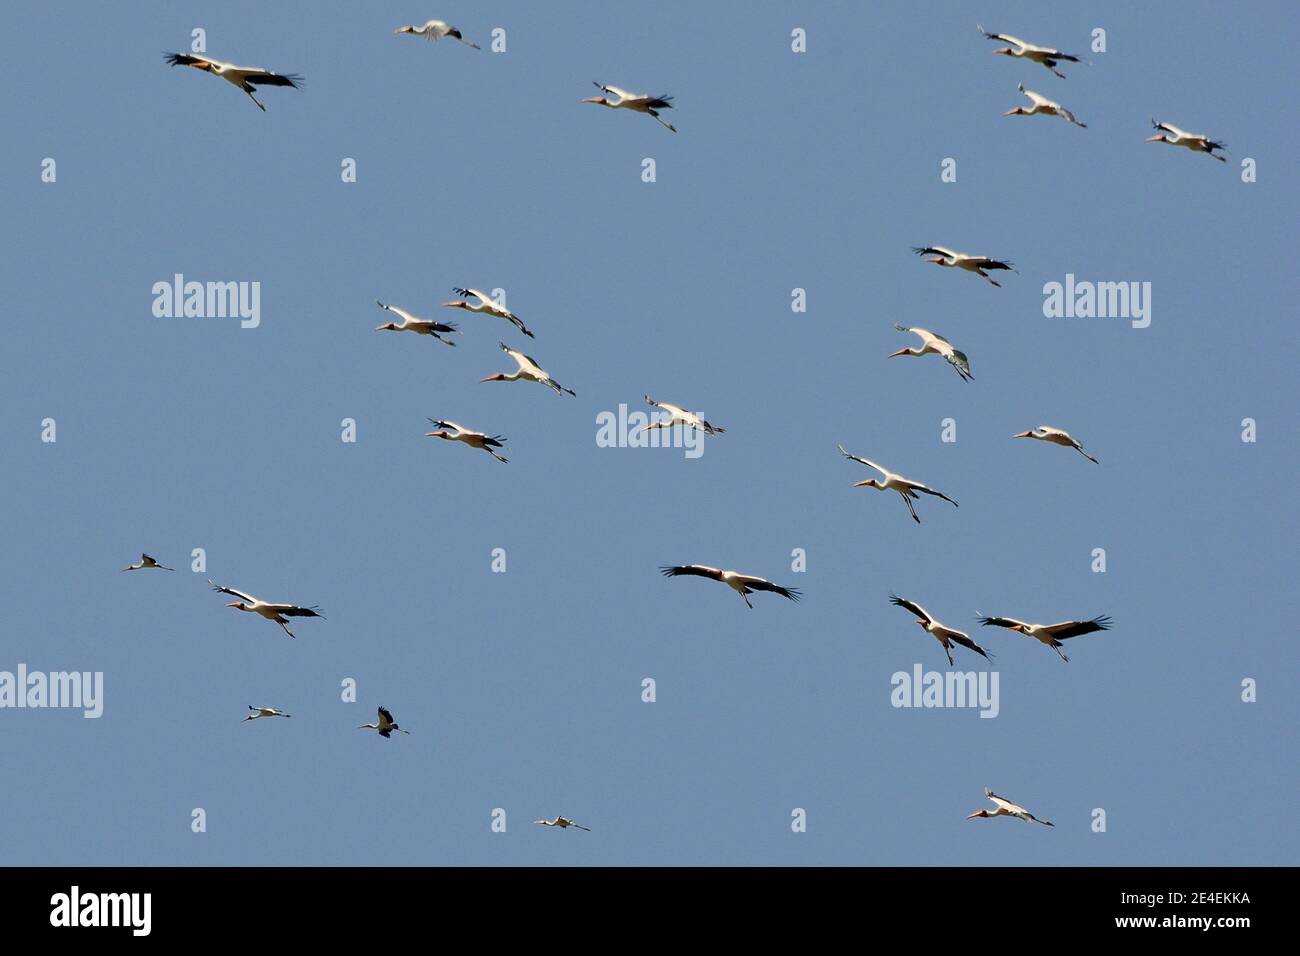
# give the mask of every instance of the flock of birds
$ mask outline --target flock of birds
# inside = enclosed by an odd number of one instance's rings
[[[236,86],[265,112],[254,91],[263,85],[300,89],[302,77],[227,63],[197,54],[167,54],[166,62],[208,72]],[[1011,630],[1051,648],[1064,661],[1070,660],[1061,650],[1063,640],[1107,630],[1112,624],[1108,616],[1049,624],[1031,623],[1008,617],[979,615],[979,624]],[[752,609],[750,594],[764,590],[798,602],[801,590],[737,571],[696,564],[662,566],[665,577],[703,577],[729,586]],[[855,487],[898,493],[914,522],[921,523],[915,505],[923,494],[958,506],[955,500],[944,493],[838,447],[844,457],[879,474],[855,483]],[[990,272],[1015,272],[1012,262],[987,256],[966,254],[937,244],[913,248],[926,262],[971,273],[1000,288]],[[261,600],[245,592],[208,581],[214,590],[238,598],[226,606],[258,615],[280,626],[290,638],[289,618],[322,618],[320,608]],[[603,96],[585,98],[580,102],[645,114],[672,132],[678,131],[660,113],[673,107],[672,97],[635,94],[611,85],[596,83]],[[1050,47],[1038,46],[1008,34],[988,32],[978,28],[989,40],[1005,43],[993,53],[1036,63],[1063,79],[1059,64],[1085,62],[1079,57]],[[916,624],[939,642],[952,666],[952,645],[960,645],[988,659],[992,655],[964,632],[946,626],[916,602],[890,594],[890,602],[914,615]],[[969,358],[942,336],[924,328],[896,325],[897,331],[918,336],[920,347],[901,348],[888,357],[938,355],[950,364],[963,381],[973,381]],[[396,317],[374,329],[428,336],[452,348],[460,331],[456,324],[417,317],[404,309],[376,300],[378,307]],[[559,383],[532,357],[501,342],[499,347],[516,363],[515,371],[488,375],[481,382],[534,382],[564,396],[577,394]],[[429,418],[435,429],[425,435],[483,450],[504,464],[504,436],[478,431],[448,420]],[[524,337],[536,338],[520,317],[479,289],[456,287],[457,298],[441,305],[507,321]],[[713,437],[727,431],[682,407],[646,397],[645,401],[668,416],[643,426],[642,430],[679,427]],[[1224,163],[1224,143],[1152,119],[1157,134],[1147,140],[1202,152]],[[1019,83],[1018,89],[1032,104],[1009,109],[1004,115],[1059,117],[1080,128],[1088,128],[1070,110]],[[434,41],[450,38],[474,49],[481,49],[456,28],[438,19],[400,27],[394,32]],[[1074,449],[1094,463],[1099,463],[1070,433],[1052,426],[1042,425],[1014,435]],[[1054,826],[986,789],[996,809],[975,811],[968,818],[1009,817]],[[408,734],[381,705],[377,722],[360,725],[388,739],[394,733]],[[251,706],[245,720],[291,716],[276,708]],[[124,570],[171,570],[147,554]],[[563,816],[534,822],[549,827],[588,829]]]

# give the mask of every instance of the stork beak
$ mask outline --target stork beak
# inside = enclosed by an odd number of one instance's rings
[[[979,817],[982,815],[982,811],[977,811],[970,814],[966,819],[970,819]]]
[[[387,325],[381,325],[376,327],[375,326],[375,331],[380,331],[385,330],[387,329]]]
[[[400,28],[399,28],[394,31],[395,34],[411,33],[415,32],[412,26],[405,26]]]
[[[874,479],[868,479],[862,481],[856,482],[853,487],[874,486]]]
[[[887,357],[896,357],[907,353],[909,349],[901,349],[891,354]]]
[[[1031,431],[1026,431],[1011,436],[1014,438],[1020,438],[1031,437]]]
[[[605,102],[603,98],[595,97],[590,97],[586,98],[582,98],[581,102],[586,103],[601,103]]]
[[[1004,116],[1015,115],[1019,114],[1020,110],[1018,109],[1012,109],[1003,113]]]
[[[1164,140],[1164,137],[1161,135],[1154,135],[1147,138],[1144,142],[1160,142]]]
[[[233,603],[229,603],[225,606],[230,607],[234,607],[236,608],[240,606],[238,602],[231,602]]]
[[[463,304],[461,300],[453,300],[441,303],[440,304],[441,306],[446,307],[458,307]]]

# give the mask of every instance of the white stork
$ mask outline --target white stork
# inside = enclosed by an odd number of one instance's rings
[[[942,266],[959,268],[976,274],[995,286],[1000,288],[1000,283],[990,278],[984,270],[1005,270],[1016,271],[1010,262],[993,259],[985,256],[971,255],[955,251],[944,247],[928,246],[924,247],[913,247],[912,251],[918,255],[931,255],[938,258],[925,259],[926,262]]]
[[[662,409],[669,413],[670,418],[645,425],[638,432],[661,428],[670,428],[675,425],[681,425],[699,430],[710,436],[724,433],[727,429],[713,425],[704,419],[698,414],[669,403],[657,402],[646,395],[645,400],[650,406]]]
[[[1048,442],[1059,445],[1073,448],[1094,463],[1099,463],[1097,459],[1085,451],[1080,442],[1073,438],[1065,430],[1045,425],[1039,425],[1033,429],[1011,436],[1015,438],[1029,438]]]
[[[511,349],[503,343],[499,343],[499,347],[514,359],[518,367],[514,373],[497,373],[483,378],[479,382],[491,382],[496,381],[513,382],[521,380],[535,382],[551,388],[558,394],[566,394],[577,397],[573,390],[562,386],[557,382],[533,359],[524,353]]]
[[[1046,625],[1025,622],[1005,617],[980,616],[978,619],[982,626],[996,626],[1009,629],[1035,639],[1053,649],[1066,663],[1070,660],[1060,649],[1062,640],[1109,629],[1112,622],[1108,616],[1103,615],[1090,620],[1068,621]]]
[[[464,38],[460,30],[440,20],[432,19],[421,26],[407,25],[400,27],[393,32],[397,34],[410,34],[422,37],[430,41],[436,41],[449,36],[475,49],[480,49],[479,45]]]
[[[245,721],[249,721],[261,718],[278,717],[291,717],[291,715],[272,707],[256,707],[249,705],[248,709],[252,712],[243,718],[241,722]]]
[[[318,607],[306,607],[289,604],[278,604],[267,602],[236,589],[216,585],[209,579],[208,583],[216,591],[237,597],[242,600],[225,605],[242,611],[255,613],[280,625],[288,637],[295,638],[294,634],[287,626],[287,617],[324,617]]]
[[[1226,158],[1216,154],[1214,150],[1227,150],[1226,144],[1211,140],[1207,136],[1187,132],[1171,124],[1158,122],[1153,117],[1151,121],[1154,128],[1162,132],[1147,138],[1146,142],[1159,142],[1186,148],[1192,151],[1204,153],[1226,164]]]
[[[1017,89],[1032,101],[1032,108],[1017,107],[1005,112],[1003,116],[1018,115],[1031,116],[1040,114],[1060,117],[1081,128],[1087,128],[1087,124],[1078,121],[1072,113],[1057,103],[1019,84]]]
[[[950,666],[955,663],[950,648],[954,642],[970,649],[991,661],[992,655],[980,646],[965,633],[947,627],[933,617],[918,604],[891,594],[890,601],[893,605],[902,607],[918,617],[916,623],[939,641],[947,656]]]
[[[915,510],[912,502],[917,499],[916,491],[943,499],[957,506],[957,502],[940,492],[922,484],[892,472],[864,458],[852,455],[840,445],[839,449],[843,456],[850,460],[867,466],[881,473],[883,477],[879,479],[868,479],[855,483],[853,487],[869,487],[884,491],[895,491],[901,496],[914,520],[919,524],[920,520]]]
[[[174,53],[165,55],[166,61],[172,66],[183,65],[206,71],[226,80],[247,94],[264,113],[266,107],[253,95],[254,87],[259,85],[276,86],[285,86],[298,89],[303,78],[296,74],[281,75],[261,68],[243,67],[195,55]]]
[[[526,328],[523,322],[510,310],[501,306],[482,292],[471,288],[454,288],[456,294],[465,298],[441,303],[444,307],[464,309],[476,313],[489,315],[507,320],[517,327],[521,333],[531,338],[535,338],[534,334]],[[466,301],[468,298],[475,301]]]
[[[571,820],[562,816],[558,816],[553,820],[547,820],[543,819],[534,821],[534,824],[565,829],[572,827],[589,832],[591,832],[589,828],[577,824]]]
[[[659,110],[672,108],[672,96],[664,95],[658,97],[640,94],[631,93],[617,87],[593,81],[594,85],[606,94],[618,98],[613,100],[603,97],[584,98],[582,102],[600,105],[613,109],[627,109],[648,115],[671,131],[676,132],[675,126],[660,117]]]
[[[174,571],[173,568],[162,566],[151,556],[147,554],[142,554],[140,561],[119,570],[122,571],[132,571],[144,569],[159,569],[167,571]]]
[[[402,318],[402,323],[390,322],[377,326],[374,331],[407,331],[422,335],[429,335],[449,346],[455,346],[455,342],[442,338],[440,334],[453,334],[459,331],[454,323],[440,323],[432,320],[420,319],[400,308],[377,301],[379,307]]]
[[[429,421],[440,430],[426,433],[426,437],[433,437],[445,440],[461,442],[471,447],[485,450],[500,462],[509,461],[493,449],[503,447],[506,440],[502,435],[490,436],[485,433],[472,430],[454,422],[429,418]]]
[[[1026,59],[1041,64],[1058,77],[1065,78],[1064,74],[1055,69],[1059,60],[1078,63],[1082,61],[1079,57],[1050,48],[1033,45],[1014,36],[986,31],[978,24],[977,28],[986,38],[1013,45],[994,50],[994,54]]]
[[[375,729],[381,737],[390,738],[393,731],[398,731],[409,736],[410,732],[402,729],[394,722],[390,711],[380,705],[378,709],[378,722],[360,725],[357,729]]]
[[[796,603],[803,594],[798,588],[787,588],[772,583],[762,578],[744,574],[734,571],[698,565],[666,566],[659,568],[664,577],[685,576],[699,576],[722,582],[737,592],[751,609],[754,607],[747,596],[755,590],[774,592]]]
[[[968,815],[967,819],[978,818],[991,818],[1003,816],[1014,817],[1026,822],[1032,821],[1050,827],[1055,827],[1050,821],[1040,820],[1021,807],[995,794],[990,789],[985,788],[986,797],[998,806],[993,812],[986,809],[977,811]]]
[[[892,353],[889,357],[908,356],[923,356],[929,354],[941,355],[955,370],[964,381],[973,380],[968,359],[965,353],[955,349],[947,339],[926,329],[915,327],[905,327],[896,323],[895,330],[902,332],[910,332],[915,334],[923,341],[920,348],[903,348]]]

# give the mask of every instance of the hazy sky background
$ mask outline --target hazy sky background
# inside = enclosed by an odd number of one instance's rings
[[[5,30],[6,329],[2,368],[4,623],[0,667],[105,672],[105,712],[0,710],[0,859],[9,864],[1297,864],[1296,423],[1295,124],[1285,118],[1298,38],[1294,4],[914,4],[908,3],[398,4],[393,3],[16,4]],[[907,595],[997,653],[1002,714],[891,708],[891,673],[945,667],[941,648],[886,598]],[[597,448],[595,416],[650,392],[728,428],[696,461],[677,451]],[[1080,280],[1152,282],[1152,321],[1044,318],[1042,285],[1073,272]],[[152,316],[153,283],[186,279],[261,281],[261,324]],[[215,58],[305,75],[303,90],[262,89],[265,115],[226,82],[163,63],[199,25]],[[1070,664],[1028,639],[974,624],[977,611],[1047,621],[1111,613],[1115,630],[1069,642]],[[740,569],[806,590],[801,605],[759,593],[752,611],[720,584],[660,578],[657,565],[697,562]],[[865,471],[837,457],[836,443],[949,493],[961,507],[926,498],[917,527],[896,497],[851,487]],[[207,577],[268,599],[322,605],[329,620],[298,620],[296,641],[206,589]],[[676,136],[644,117],[579,104],[595,80],[675,97]],[[1059,80],[1037,65],[993,56],[976,23],[1091,58]],[[462,323],[455,350],[412,335],[377,335],[375,298]],[[525,341],[503,321],[437,309],[457,284],[502,289],[538,338]],[[1013,259],[1002,289],[910,255],[926,243]],[[969,354],[976,381],[964,384],[940,358],[885,360],[912,340],[894,322],[941,332]],[[507,435],[509,463],[423,436],[430,415]],[[524,348],[578,395],[477,380],[511,367],[497,340]],[[1144,141],[1152,115],[1228,142],[1229,163]],[[1058,824],[1053,831],[1004,820],[966,822],[988,785]],[[1021,83],[1065,104],[1089,129],[1046,117],[1004,118]],[[1042,422],[1070,429],[1101,462],[1009,436]],[[392,35],[397,25],[446,18],[485,49]],[[358,730],[381,703],[413,734],[388,741]],[[240,724],[247,704],[281,706],[294,719]],[[179,571],[118,574],[145,549]],[[548,831],[527,821],[561,813],[594,831]],[[1108,52],[1088,53],[1092,28],[1106,28]],[[1258,703],[1240,702],[1242,678],[1259,680]],[[57,184],[39,182],[42,158],[58,160]],[[39,442],[42,418],[58,420],[57,444]],[[790,312],[792,288],[808,289],[808,313]],[[193,547],[207,549],[208,573],[189,572]],[[487,50],[496,26],[508,30],[508,53]],[[789,51],[794,26],[808,30],[808,53]],[[509,812],[507,834],[489,831],[492,808]],[[494,547],[508,549],[508,573],[490,573]],[[357,444],[340,442],[342,418],[358,420]],[[1108,833],[1089,831],[1093,807],[1107,809]],[[340,182],[342,158],[357,159],[358,183]],[[958,182],[939,182],[943,158],[957,158]],[[807,549],[808,573],[791,573],[791,549]],[[1089,572],[1094,547],[1107,549],[1108,573]],[[193,807],[207,809],[208,833],[190,832]],[[345,677],[358,681],[359,703],[339,701]],[[808,832],[790,832],[793,807],[807,809]],[[1246,416],[1258,420],[1258,444],[1240,442]],[[1258,161],[1258,183],[1240,182],[1244,157]],[[939,441],[943,418],[957,419],[958,442]],[[657,679],[658,703],[640,701],[645,676]],[[658,182],[640,181],[642,158],[656,159]],[[984,662],[957,648],[958,670]]]

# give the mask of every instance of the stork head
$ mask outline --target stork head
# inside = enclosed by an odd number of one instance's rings
[[[480,383],[498,381],[505,381],[509,380],[505,373],[497,373],[481,379],[480,378]]]
[[[440,303],[444,307],[468,309],[468,302],[458,299]]]
[[[1014,438],[1027,438],[1034,437],[1034,434],[1032,430],[1019,433],[1012,436]]]
[[[442,430],[426,433],[425,437],[432,437],[444,439],[450,439],[450,433]]]
[[[394,322],[390,322],[376,327],[374,331],[389,330],[397,330],[398,326]]]
[[[980,810],[968,815],[967,819],[978,818],[987,818],[991,814],[986,810]]]
[[[1018,107],[1004,112],[1003,116],[1018,115],[1026,115],[1027,111],[1022,107]]]
[[[1005,46],[997,48],[992,51],[994,55],[1002,55],[1013,56],[1013,50],[1009,47]]]
[[[244,602],[240,601],[237,601],[226,604],[227,607],[232,607],[238,609],[242,611],[248,609]]]
[[[410,25],[406,25],[398,28],[393,32],[396,34],[402,34],[417,33],[417,27]]]
[[[865,479],[867,480],[860,481],[854,484],[854,487],[869,487],[878,489],[881,487],[877,480],[878,479]]]
[[[928,628],[928,621],[918,619],[914,622],[923,628]]]
[[[905,355],[914,355],[915,353],[909,348],[902,348],[889,355],[888,357],[895,357]]]
[[[609,100],[603,97],[588,97],[590,98],[585,98],[580,102],[596,104],[604,106],[612,106]]]
[[[1164,133],[1159,134],[1147,138],[1144,142],[1170,142]]]

